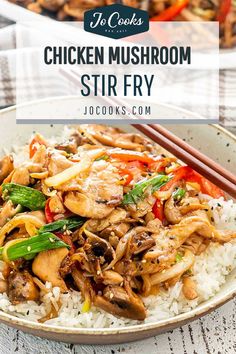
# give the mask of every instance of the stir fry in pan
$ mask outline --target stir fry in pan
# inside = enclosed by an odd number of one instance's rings
[[[228,48],[234,46],[236,43],[236,4],[235,0],[153,0],[149,1],[133,0],[124,0],[123,4],[131,7],[144,9],[149,11],[151,21],[170,21],[174,20],[181,21],[218,21],[220,25],[220,43],[221,47]],[[73,19],[77,21],[82,21],[87,10],[115,3],[115,0],[8,0],[25,7],[32,11],[56,17],[59,20],[69,20]]]
[[[196,256],[204,252],[211,242],[225,243],[236,237],[236,232],[216,229],[210,216],[210,211],[205,194],[214,198],[224,197],[224,193],[217,187],[197,173],[191,167],[181,165],[175,157],[163,154],[158,146],[138,134],[124,133],[117,128],[98,125],[82,125],[73,129],[68,140],[57,143],[51,143],[37,133],[28,145],[29,157],[24,159],[23,163],[16,165],[11,155],[4,156],[0,162],[1,203],[0,218],[0,258],[4,263],[3,275],[5,279],[1,281],[1,291],[6,291],[11,302],[15,304],[30,300],[40,303],[42,295],[46,292],[45,283],[50,282],[53,287],[59,287],[62,294],[72,289],[80,291],[84,302],[83,311],[88,311],[92,305],[102,309],[114,315],[139,320],[145,320],[146,311],[142,298],[168,288],[180,280],[183,284],[183,295],[190,300],[199,297],[192,276],[192,269]],[[54,308],[42,321],[58,315]]]

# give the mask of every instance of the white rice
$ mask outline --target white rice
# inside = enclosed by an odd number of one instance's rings
[[[211,243],[207,250],[199,256],[197,256],[193,267],[193,277],[197,286],[198,298],[192,301],[186,300],[181,291],[182,285],[181,281],[167,291],[162,291],[156,296],[153,295],[143,299],[147,310],[147,317],[144,322],[148,323],[172,317],[181,313],[187,312],[195,307],[199,304],[215,295],[226,281],[226,277],[236,266],[236,242],[232,241],[223,245],[216,243]],[[6,293],[0,295],[0,309],[10,314],[33,321],[36,321],[47,314],[51,301],[56,305],[59,298],[62,304],[58,317],[47,321],[46,323],[54,325],[83,328],[97,328],[118,327],[137,324],[141,322],[122,318],[117,318],[112,315],[94,307],[87,313],[82,313],[82,307],[83,301],[79,292],[73,290],[65,294],[60,294],[60,288],[55,288],[51,289],[50,283],[45,284],[50,291],[43,297],[43,301],[39,306],[36,302],[30,301],[16,305],[11,304]],[[218,228],[235,228],[236,208],[236,203],[230,200],[225,202],[222,198],[216,200],[208,198],[212,216]],[[0,277],[2,276],[0,271]]]
[[[215,295],[226,281],[226,277],[236,266],[236,240],[222,245],[215,243],[211,243],[207,250],[199,256],[197,256],[193,267],[193,277],[197,286],[197,291],[199,295],[197,299],[190,301],[185,298],[182,293],[182,282],[180,281],[167,291],[162,291],[156,296],[153,295],[143,299],[147,310],[147,317],[144,322],[148,323],[169,318],[188,311],[194,308],[202,302],[207,300]],[[43,298],[43,302],[39,305],[36,302],[30,301],[16,305],[11,304],[6,293],[0,295],[0,309],[9,314],[32,321],[36,321],[47,314],[51,301],[57,306],[57,302],[59,298],[62,304],[58,317],[47,321],[46,324],[82,328],[113,328],[137,324],[141,322],[122,318],[117,318],[110,314],[98,308],[92,307],[88,313],[82,313],[82,309],[83,301],[79,292],[73,290],[65,294],[60,294],[60,289],[56,287],[52,289],[49,282],[45,284],[49,291]],[[209,213],[215,226],[219,229],[235,229],[236,221],[236,204],[231,200],[225,201],[222,197],[216,200],[201,194],[201,198],[207,200],[210,207]],[[13,153],[16,165],[20,164],[28,158],[28,149],[17,147]],[[71,133],[71,129],[66,127],[63,135],[65,138]],[[0,278],[2,278],[1,269],[1,261],[0,264]]]

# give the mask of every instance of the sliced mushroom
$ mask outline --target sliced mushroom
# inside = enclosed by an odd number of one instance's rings
[[[143,303],[139,296],[137,295],[130,289],[129,293],[123,288],[119,286],[108,286],[104,289],[103,296],[96,296],[94,300],[94,304],[99,307],[115,316],[119,316],[132,319],[141,321],[145,319],[146,315],[146,311]]]
[[[87,241],[84,247],[84,251],[85,251],[91,268],[94,272],[95,270],[99,276],[100,270],[98,267],[104,267],[110,264],[114,260],[115,256],[115,252],[110,243],[94,234],[86,230],[84,231],[87,237]]]
[[[3,157],[1,161],[0,162],[0,183],[13,171],[14,167],[13,159],[11,155],[6,155],[8,156]]]
[[[179,277],[185,272],[193,265],[195,257],[194,256],[192,252],[188,250],[186,250],[184,255],[182,259],[171,267],[162,272],[154,273],[156,274],[151,275],[150,280],[151,284],[154,285],[162,283],[166,281],[174,278]]]
[[[98,220],[100,219],[92,219],[88,221],[87,226],[88,230],[92,232],[99,232],[110,226],[121,222],[125,219],[127,215],[127,211],[121,208],[116,208],[118,209],[113,210],[108,217]]]
[[[69,252],[67,248],[59,248],[57,249],[49,250],[41,252],[37,255],[33,262],[32,266],[32,270],[35,275],[41,280],[45,282],[47,281],[51,283],[53,287],[60,287],[61,291],[65,292],[68,290],[66,285],[60,274],[60,268],[62,263],[64,259],[68,254]]]
[[[148,232],[141,231],[143,232],[137,233],[132,237],[132,238],[129,245],[129,254],[131,255],[135,255],[140,254],[140,253],[149,249],[155,245],[155,241],[152,237],[152,236],[147,233]]]
[[[76,268],[74,268],[71,273],[74,280],[74,282],[76,286],[81,292],[83,298],[85,299],[89,299],[90,301],[91,302],[94,296],[94,292],[91,285],[89,278],[85,277],[82,271]]]
[[[205,238],[210,239],[213,241],[222,242],[227,242],[235,238],[236,238],[236,232],[229,230],[216,230],[214,226],[210,224],[210,222],[203,217],[195,216],[188,216],[190,217],[183,218],[180,223],[174,225],[169,228],[164,229],[154,237],[157,244],[147,252],[144,256],[145,259],[152,259],[156,258],[160,256],[168,255],[169,252],[174,249],[178,249],[181,245],[185,243],[188,238],[195,233],[196,233]]]
[[[108,285],[118,285],[122,283],[124,279],[123,278],[120,274],[116,272],[111,270],[108,270],[103,272],[103,284]]]
[[[129,204],[127,205],[127,209],[132,217],[135,219],[139,219],[140,217],[144,217],[147,213],[151,212],[154,204],[155,204],[156,198],[151,194],[145,196],[145,199],[141,200],[136,204]]]
[[[17,271],[13,270],[10,274],[7,280],[8,280],[8,287],[7,292],[10,300],[13,304],[17,304],[21,302],[32,300],[33,301],[37,301],[39,298],[39,291],[33,280],[33,278],[30,273],[26,270],[21,271]]]
[[[119,243],[119,239],[123,237],[129,230],[131,226],[129,225],[131,224],[123,222],[118,224],[112,225],[106,228],[100,232],[100,236],[103,238],[109,239],[109,243],[110,242],[110,238],[116,237],[118,240]]]
[[[140,136],[136,134],[123,133],[120,129],[113,127],[109,127],[104,125],[100,125],[92,124],[88,125],[84,124],[85,125],[81,125],[80,129],[92,136],[97,141],[104,145],[126,149],[142,151],[145,150],[146,140]]]

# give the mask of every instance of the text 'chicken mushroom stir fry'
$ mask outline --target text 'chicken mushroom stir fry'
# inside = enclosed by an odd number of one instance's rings
[[[205,21],[218,21],[220,25],[220,46],[228,48],[236,45],[236,0],[152,0],[147,2],[146,0],[124,0],[121,4],[128,6],[148,10],[151,21]],[[84,17],[84,13],[88,10],[116,3],[114,0],[9,0],[9,1],[25,7],[30,10],[40,14],[44,14],[56,17],[59,20],[69,21],[69,20],[73,19],[77,21],[83,21]]]
[[[176,158],[160,154],[160,148],[138,134],[122,133],[119,129],[100,125],[82,125],[71,130],[71,134],[67,141],[51,144],[37,133],[29,143],[29,158],[19,166],[15,166],[12,156],[5,156],[0,163],[1,202],[0,219],[0,259],[4,262],[3,275],[6,280],[1,280],[1,291],[7,293],[11,302],[15,304],[30,300],[40,303],[46,290],[45,283],[49,282],[63,293],[73,289],[80,291],[84,302],[82,311],[88,311],[92,305],[100,308],[114,315],[137,320],[145,320],[146,310],[142,298],[151,294],[157,294],[160,289],[167,289],[178,281],[183,281],[183,295],[190,300],[199,297],[192,275],[192,269],[195,257],[203,252],[211,242],[225,243],[236,237],[236,232],[219,230],[214,227],[206,197],[201,196],[206,194],[214,198],[224,197],[223,192],[188,166],[181,165]],[[57,316],[57,312],[53,306],[51,312],[40,321]]]

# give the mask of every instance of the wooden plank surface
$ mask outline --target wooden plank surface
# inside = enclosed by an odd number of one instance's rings
[[[8,327],[4,325],[0,325],[0,354],[11,354],[15,353],[22,354],[99,354],[118,354],[122,353],[133,354],[219,354],[232,354],[236,353],[236,298],[209,315],[182,327],[155,337],[142,341],[132,343],[106,346],[92,346],[67,344],[44,340]]]

